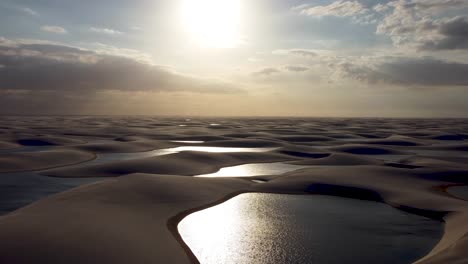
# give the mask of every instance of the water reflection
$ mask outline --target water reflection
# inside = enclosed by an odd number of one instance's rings
[[[221,147],[195,146],[182,146],[173,148],[165,149],[161,149],[143,152],[129,153],[119,153],[99,154],[95,160],[79,165],[92,165],[101,164],[114,161],[120,161],[136,159],[153,157],[173,154],[185,151],[205,152],[216,153],[224,153],[247,152],[268,152],[274,150],[278,148],[243,148]]]
[[[18,173],[5,173],[1,174],[0,189],[0,215],[5,214],[30,204],[45,197],[61,192],[83,185],[103,180],[102,178],[56,178],[37,175],[35,172],[20,172]]]
[[[31,152],[40,152],[52,149],[52,148],[56,146],[20,146],[20,147],[9,149],[2,149],[0,150],[0,154],[10,154],[14,153]]]
[[[183,239],[202,264],[214,263],[332,263],[410,263],[425,255],[438,241],[442,233],[442,224],[426,218],[408,214],[383,204],[372,202],[325,196],[301,196],[270,194],[242,194],[219,205],[189,215],[180,222],[178,229]]]
[[[366,157],[379,160],[386,162],[399,162],[404,159],[407,158],[411,157],[413,155],[407,155],[401,154],[403,155],[395,154],[384,154],[382,155],[360,155],[358,156]]]
[[[272,175],[276,175],[301,169],[309,167],[309,166],[294,165],[283,163],[260,163],[256,164],[246,164],[237,166],[227,167],[220,169],[217,173],[199,175],[195,177],[244,177],[253,176]]]
[[[198,146],[180,146],[182,147],[177,147],[172,149],[174,152],[191,151],[209,152],[214,153],[224,153],[243,152],[266,152],[274,150],[278,148],[246,148],[224,147],[218,147]]]
[[[454,196],[464,200],[468,200],[468,186],[455,186],[447,189],[447,192]]]
[[[251,180],[252,182],[259,183],[265,183],[268,181],[262,180]]]
[[[205,142],[206,141],[195,141],[179,140],[175,140],[177,141],[172,141],[170,142],[179,143],[194,144],[201,144]]]
[[[411,152],[416,154],[419,155],[426,156],[445,157],[468,157],[468,153],[463,151],[445,150],[437,150],[417,149],[412,149]]]

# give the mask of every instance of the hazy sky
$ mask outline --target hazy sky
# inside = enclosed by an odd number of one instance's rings
[[[349,1],[308,0],[111,0],[0,0],[0,114],[108,114],[278,116],[383,116],[406,117],[468,117],[468,0],[363,0]]]

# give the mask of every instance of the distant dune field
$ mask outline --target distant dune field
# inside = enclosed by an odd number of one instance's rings
[[[464,263],[468,257],[468,203],[462,195],[451,191],[451,187],[468,185],[468,119],[416,119],[264,118],[211,118],[95,117],[86,116],[52,117],[0,117],[0,210],[0,263],[189,263],[198,261],[177,232],[177,224],[190,213],[221,203],[241,193],[320,194],[381,202],[410,213],[427,217],[445,224],[444,233],[440,242],[417,263]],[[282,173],[274,173],[267,167],[273,162]],[[228,171],[220,177],[214,173]]]

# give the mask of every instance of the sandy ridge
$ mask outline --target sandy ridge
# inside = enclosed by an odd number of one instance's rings
[[[134,263],[156,262],[189,263],[194,260],[175,232],[176,223],[185,215],[196,210],[218,203],[242,192],[263,192],[301,194],[308,194],[314,184],[329,184],[371,190],[379,194],[385,202],[395,207],[423,209],[415,212],[448,212],[444,218],[447,223],[445,235],[439,244],[421,263],[442,263],[446,260],[455,257],[463,259],[464,251],[468,246],[463,230],[468,231],[468,227],[463,220],[467,216],[468,208],[466,202],[452,197],[440,191],[435,190],[433,186],[450,184],[454,181],[435,181],[424,179],[424,175],[431,173],[424,170],[406,170],[376,166],[356,166],[352,168],[331,166],[312,169],[306,169],[280,176],[272,176],[266,184],[255,184],[245,179],[220,178],[216,179],[208,179],[177,176],[134,174],[83,187],[50,197],[15,212],[0,219],[0,262],[11,263],[33,263],[30,261],[53,263],[84,263],[88,261],[104,263],[124,263],[130,261]],[[29,255],[19,254],[19,249],[31,251]],[[125,245],[125,250],[114,250]],[[20,239],[35,234],[32,238]],[[55,252],[52,257],[46,252]],[[339,193],[326,193],[333,195],[342,195]]]

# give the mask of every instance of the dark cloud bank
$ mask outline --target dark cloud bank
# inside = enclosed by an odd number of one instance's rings
[[[175,72],[165,67],[154,65],[141,53],[115,49],[110,54],[109,50],[87,50],[64,45],[44,42],[16,41],[0,38],[0,114],[65,114],[98,113],[126,113],[130,114],[137,109],[152,109],[157,112],[160,107],[159,103],[172,104],[165,98],[171,93],[175,95],[182,93],[187,95],[194,94],[218,95],[243,93],[243,91],[232,84],[219,80],[199,78]]]
[[[380,83],[384,83],[396,85],[417,86],[468,86],[468,64],[444,61],[427,57],[419,58],[407,58],[389,57],[369,65],[361,64],[356,64],[352,62],[342,63],[334,66],[346,77],[374,84]]]
[[[36,44],[4,43],[0,42],[0,90],[54,91],[61,92],[87,92],[115,90],[120,91],[184,91],[206,93],[227,93],[238,92],[238,89],[221,81],[207,80],[177,73],[166,68],[153,65],[135,58],[124,56],[108,55],[88,50],[53,44]]]
[[[440,37],[439,39],[435,40],[426,41],[420,45],[420,48],[424,50],[443,50],[464,49],[468,49],[468,19],[464,17],[456,17],[450,20],[437,24],[433,25],[433,26]]]
[[[79,109],[93,105],[109,105],[108,109],[123,109],[128,106],[128,102],[112,100],[114,95],[121,99],[132,96],[137,92],[156,94],[160,92],[168,93],[173,92],[215,94],[231,94],[243,92],[234,86],[221,81],[199,78],[178,73],[167,68],[154,65],[136,54],[110,54],[103,51],[87,50],[64,45],[49,43],[30,43],[0,39],[0,114],[22,113],[20,114],[64,113],[68,114],[75,113],[80,114]],[[468,64],[440,60],[429,57],[412,58],[392,57],[377,57],[365,61],[348,58],[343,61],[320,61],[319,55],[315,57],[318,63],[340,73],[343,78],[348,78],[374,84],[386,84],[399,86],[438,87],[468,87]],[[303,75],[314,74],[306,65],[289,65],[275,68],[265,68],[252,74],[256,76],[269,76],[277,74],[295,74],[303,71]],[[447,35],[463,35],[465,29],[452,24],[442,31]],[[311,55],[300,53],[304,56]]]

